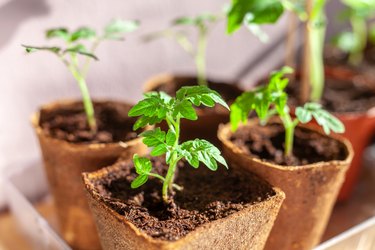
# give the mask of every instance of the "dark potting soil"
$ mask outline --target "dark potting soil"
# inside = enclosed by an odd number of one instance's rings
[[[279,165],[292,166],[296,166],[303,165],[325,161],[338,160],[345,160],[346,152],[344,145],[338,141],[331,139],[316,132],[313,132],[304,128],[296,127],[294,140],[293,155],[289,157],[285,157],[283,153],[284,149],[285,134],[284,129],[280,124],[270,123],[265,126],[256,125],[252,126],[245,126],[241,127],[234,133],[230,139],[231,141],[245,152],[259,159]]]
[[[330,77],[326,77],[322,100],[321,99],[321,103],[325,108],[331,112],[345,113],[346,112],[362,112],[366,111],[375,106],[375,85],[368,84],[364,79],[360,77],[356,77],[353,81],[349,80],[335,79]],[[299,81],[297,78],[297,82],[292,82],[288,85],[287,90],[289,94],[289,100],[292,105],[301,105],[298,99],[299,93]]]
[[[96,133],[92,133],[87,123],[86,115],[84,112],[82,103],[77,102],[73,105],[70,105],[66,107],[61,107],[52,111],[48,110],[41,110],[40,117],[40,125],[42,128],[44,133],[52,137],[74,143],[108,143],[131,140],[137,137],[137,133],[133,132],[132,129],[135,119],[127,117],[127,114],[130,107],[112,102],[102,102],[94,104],[95,116],[97,124],[98,130]]]
[[[222,97],[229,105],[234,102],[237,97],[242,94],[242,90],[234,84],[222,83],[220,82],[208,81],[208,87],[218,92]],[[162,84],[155,88],[155,91],[162,91],[168,94],[168,95],[175,96],[176,91],[180,89],[181,87],[186,86],[192,86],[197,85],[197,80],[194,78],[185,78],[181,77],[181,80],[177,79],[173,84]],[[198,108],[203,109],[212,110],[212,113],[218,109],[223,109],[223,107],[217,105],[213,108],[208,108],[204,106],[201,106]]]
[[[118,163],[121,167],[121,171],[114,172],[102,179],[96,180],[94,184],[109,206],[134,224],[140,230],[154,238],[172,241],[179,239],[203,224],[215,220],[226,217],[249,206],[254,203],[262,201],[276,194],[273,189],[266,183],[255,176],[247,173],[237,174],[220,166],[216,172],[210,171],[204,166],[194,169],[186,163],[180,162],[175,183],[186,188],[182,191],[175,191],[172,202],[165,204],[162,200],[161,194],[162,184],[158,179],[151,177],[146,184],[137,189],[130,189],[130,183],[136,176],[132,163]],[[165,175],[167,168],[163,158],[152,158],[153,172]]]

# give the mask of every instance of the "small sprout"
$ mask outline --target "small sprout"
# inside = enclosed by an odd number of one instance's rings
[[[65,47],[49,46],[36,46],[22,45],[27,53],[32,53],[38,51],[46,51],[51,52],[57,56],[67,67],[78,84],[82,95],[83,104],[87,119],[88,124],[92,133],[96,133],[97,129],[93,105],[87,86],[86,78],[90,63],[93,60],[98,60],[95,54],[95,52],[100,43],[105,40],[119,40],[127,33],[134,31],[139,25],[139,21],[133,21],[113,20],[105,27],[102,35],[98,35],[96,31],[88,27],[83,27],[71,32],[66,28],[62,27],[50,29],[46,31],[45,35],[47,39],[60,39],[65,43]],[[83,43],[86,43],[91,42],[91,46],[88,50]],[[86,60],[82,61],[78,60],[78,55],[84,56]]]
[[[334,38],[333,42],[338,48],[347,53],[349,53],[349,63],[355,66],[361,63],[363,59],[364,49],[365,51],[368,39],[371,43],[371,26],[369,30],[366,22],[371,19],[375,17],[375,1],[363,0],[342,0],[343,4],[347,7],[341,14],[341,17],[346,20],[349,20],[351,25],[352,31],[344,31]]]
[[[213,171],[217,170],[218,166],[218,162],[227,167],[226,161],[221,155],[220,150],[208,141],[201,139],[192,140],[181,143],[179,142],[180,132],[180,125],[181,119],[195,120],[199,119],[193,106],[205,106],[212,107],[217,103],[229,109],[226,103],[216,91],[212,90],[205,86],[192,86],[190,87],[183,87],[177,91],[175,99],[163,92],[150,92],[145,94],[145,98],[136,104],[129,112],[129,116],[134,117],[139,117],[133,128],[134,130],[149,125],[153,125],[165,121],[168,125],[168,131],[163,131],[158,127],[152,130],[145,131],[140,134],[143,138],[143,143],[152,149],[151,156],[158,156],[165,155],[166,162],[169,166],[167,173],[165,177],[152,172],[152,165],[150,159],[137,156],[136,154],[133,158],[135,168],[138,175],[131,184],[131,188],[137,188],[147,182],[150,176],[160,179],[163,183],[162,192],[162,197],[165,202],[169,202],[169,196],[173,189],[180,190],[183,188],[173,183],[177,164],[180,160],[185,159],[193,168],[198,168],[201,162],[208,168]]]
[[[206,71],[206,55],[208,35],[211,26],[221,20],[221,16],[209,13],[205,13],[194,17],[181,17],[176,19],[172,21],[172,27],[162,31],[150,34],[144,37],[144,41],[150,41],[159,38],[164,37],[168,37],[173,39],[191,56],[192,56],[195,62],[197,72],[198,84],[201,85],[207,86]],[[198,32],[198,37],[196,46],[189,38],[186,33],[183,29],[190,26],[195,27]]]
[[[240,123],[246,123],[250,112],[255,111],[262,125],[266,124],[269,118],[273,116],[278,116],[280,119],[285,129],[285,143],[284,156],[291,156],[293,149],[294,129],[300,123],[308,123],[314,118],[323,129],[326,134],[330,134],[331,131],[338,133],[343,133],[345,130],[344,125],[338,119],[322,108],[320,104],[311,102],[306,104],[302,107],[296,107],[296,118],[293,119],[290,114],[290,110],[287,104],[288,96],[285,90],[289,80],[283,76],[291,73],[294,71],[289,67],[283,67],[281,70],[273,72],[270,77],[268,85],[260,87],[250,92],[246,92],[239,96],[231,106],[230,120],[232,129],[233,131],[237,130]]]

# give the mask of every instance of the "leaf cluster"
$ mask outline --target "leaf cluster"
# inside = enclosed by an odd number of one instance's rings
[[[86,47],[83,42],[90,41],[96,44],[104,40],[121,40],[125,34],[133,31],[137,29],[139,25],[139,21],[126,21],[117,19],[112,21],[105,27],[103,33],[99,34],[93,29],[89,27],[81,27],[73,31],[69,31],[67,28],[61,27],[50,29],[46,31],[45,36],[48,39],[60,39],[66,44],[66,48],[55,46],[36,46],[22,45],[28,53],[42,50],[51,52],[61,57],[68,53],[71,54],[78,54],[89,57],[93,59],[98,60],[98,58],[94,55],[92,51],[87,48]]]
[[[216,104],[220,104],[229,109],[226,103],[216,91],[212,90],[205,86],[190,86],[182,88],[176,92],[176,97],[172,97],[163,92],[150,92],[145,94],[145,98],[136,104],[129,112],[129,116],[134,117],[139,117],[132,129],[136,129],[166,121],[169,127],[168,131],[163,131],[158,127],[152,130],[143,131],[140,135],[144,138],[143,143],[152,149],[151,156],[159,156],[165,154],[167,165],[174,166],[179,160],[184,159],[194,168],[198,168],[201,162],[210,169],[214,171],[218,168],[218,162],[227,167],[226,163],[220,152],[214,145],[207,141],[202,139],[197,139],[184,142],[180,144],[179,139],[180,119],[194,120],[198,119],[196,112],[193,106],[198,106],[203,105],[208,107],[212,107]],[[154,176],[165,182],[165,178],[156,174],[151,173],[150,160],[146,158],[136,158],[134,162],[136,170],[139,176],[132,182],[132,187],[138,187],[147,181],[148,176]]]
[[[326,134],[328,134],[332,131],[336,133],[343,133],[345,129],[343,123],[323,108],[321,104],[310,102],[301,107],[297,107],[295,113],[296,117],[294,121],[290,120],[289,109],[287,104],[288,96],[285,90],[289,81],[284,75],[294,72],[290,67],[284,67],[280,70],[272,73],[268,85],[260,87],[250,92],[246,92],[239,96],[231,106],[231,112],[230,117],[232,129],[234,132],[236,130],[241,122],[246,123],[250,112],[255,111],[262,124],[266,123],[269,118],[276,115],[283,121],[284,127],[288,127],[292,124],[297,125],[299,122],[304,123],[308,123],[314,118],[323,129]]]

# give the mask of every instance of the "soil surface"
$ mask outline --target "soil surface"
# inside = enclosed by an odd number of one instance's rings
[[[237,85],[220,82],[208,81],[208,87],[218,92],[221,96],[228,104],[228,105],[232,104],[237,97],[242,94],[242,91]],[[192,77],[191,78],[187,77],[176,77],[176,81],[171,84],[162,84],[155,88],[155,91],[162,91],[168,94],[168,95],[175,96],[176,91],[180,89],[181,87],[186,86],[192,86],[197,85],[197,79]],[[210,110],[215,111],[219,109],[225,109],[219,105],[217,105],[213,108],[208,108],[204,106],[201,106],[197,108]]]
[[[41,110],[40,117],[40,125],[42,128],[44,133],[52,137],[74,143],[108,143],[131,140],[137,137],[137,133],[132,131],[132,127],[135,121],[135,119],[127,117],[128,110],[131,108],[121,104],[116,104],[113,102],[103,102],[94,104],[95,114],[98,129],[97,133],[92,133],[89,128],[83,108],[82,103],[76,103],[67,107],[61,107],[52,111],[50,110]]]
[[[352,80],[337,79],[327,76],[325,80],[325,83],[323,95],[321,102],[324,107],[331,112],[345,113],[346,112],[363,112],[375,107],[375,80],[373,85],[369,84],[369,82],[360,76],[356,77]],[[300,105],[300,101],[296,99],[299,95],[299,80],[297,77],[297,80],[288,84],[287,91],[289,95],[290,104],[295,105]]]
[[[136,176],[133,168],[133,164],[124,162],[118,163],[122,170],[112,173],[105,178],[98,180],[94,183],[100,194],[105,197],[105,203],[134,224],[139,229],[154,238],[164,240],[174,241],[184,236],[202,224],[228,216],[255,203],[266,199],[276,194],[270,186],[253,175],[247,173],[237,174],[220,166],[216,172],[210,171],[204,166],[194,169],[186,163],[181,161],[179,166],[175,183],[186,188],[182,191],[176,191],[171,202],[167,204],[163,203],[161,196],[162,183],[157,179],[151,177],[146,184],[137,189],[130,189],[130,183]],[[163,158],[152,158],[153,172],[165,175],[167,168]]]
[[[295,131],[293,155],[289,157],[285,157],[283,153],[284,149],[285,134],[284,129],[280,124],[270,123],[263,127],[259,125],[241,127],[234,133],[230,139],[233,143],[249,154],[259,159],[279,165],[292,166],[296,166],[303,165],[325,161],[338,160],[344,160],[346,156],[346,151],[344,145],[338,141],[331,139],[320,134],[306,129],[297,127]]]

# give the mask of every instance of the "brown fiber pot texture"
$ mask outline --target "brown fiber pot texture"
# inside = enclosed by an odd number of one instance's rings
[[[187,120],[185,119],[181,120],[181,131],[183,131],[181,135],[181,140],[183,141],[191,139],[200,138],[208,140],[216,145],[220,143],[217,138],[217,129],[219,124],[229,122],[229,111],[217,104],[217,108],[203,109],[197,109],[198,120],[194,121]],[[192,83],[196,82],[196,78],[194,77],[167,74],[163,74],[157,75],[148,80],[144,85],[144,92],[153,91],[159,87],[163,85],[174,85],[187,86]],[[229,92],[236,97],[240,95],[243,91],[237,86],[233,84],[217,83],[213,83],[211,88],[215,89],[215,86],[219,87],[223,87],[224,90]]]
[[[120,155],[132,157],[134,153],[143,154],[147,152],[147,148],[143,144],[140,138],[121,143],[100,143],[84,144],[70,143],[64,140],[56,139],[46,135],[43,130],[39,125],[39,112],[32,116],[32,123],[35,129],[39,141],[49,185],[52,192],[59,222],[60,232],[65,240],[75,249],[101,249],[99,240],[95,226],[84,192],[84,186],[82,182],[81,173],[87,171],[94,171],[114,163]],[[46,111],[62,107],[66,108],[77,103],[73,101],[62,101],[43,106],[42,109]],[[127,104],[118,102],[110,102],[114,105],[117,105],[119,109],[124,111],[123,113],[127,118],[127,113],[131,106]]]
[[[90,207],[95,218],[103,249],[112,250],[118,249],[137,250],[222,250],[228,249],[249,250],[259,250],[263,249],[268,236],[281,205],[285,197],[284,193],[277,188],[273,188],[276,194],[268,199],[255,204],[231,215],[225,218],[216,220],[202,225],[185,236],[176,241],[170,241],[155,239],[142,232],[129,221],[105,204],[103,196],[98,193],[93,184],[98,179],[117,171],[121,170],[116,164],[92,173],[84,173],[83,176],[86,187]]]
[[[271,185],[279,188],[285,192],[286,198],[281,208],[266,245],[265,249],[272,250],[309,250],[318,244],[326,226],[340,188],[344,180],[346,171],[353,157],[353,151],[349,142],[341,137],[335,135],[334,138],[345,145],[347,153],[345,160],[339,161],[320,162],[312,164],[300,166],[282,166],[262,161],[252,157],[243,151],[230,141],[231,133],[230,124],[220,126],[218,136],[223,144],[223,153],[227,161],[232,165],[255,173],[270,183]],[[248,122],[246,126],[250,126],[258,122],[257,118]],[[320,131],[308,126],[302,127],[309,128],[322,134]]]

